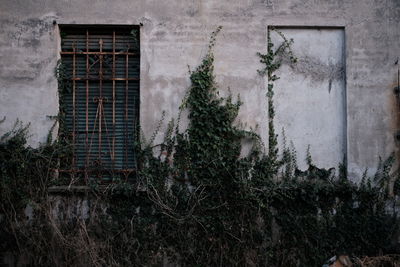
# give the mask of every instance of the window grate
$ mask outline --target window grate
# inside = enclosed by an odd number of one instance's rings
[[[62,27],[61,59],[66,71],[71,90],[63,95],[65,106],[65,125],[73,147],[71,173],[84,173],[86,178],[98,177],[105,181],[121,175],[127,177],[134,172],[135,160],[134,153],[135,129],[138,124],[139,112],[139,81],[140,57],[138,28],[129,27],[107,27],[103,28],[91,27]]]

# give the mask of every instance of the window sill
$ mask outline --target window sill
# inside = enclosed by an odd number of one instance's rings
[[[48,188],[48,192],[51,194],[60,194],[73,193],[86,194],[90,192],[91,190],[92,189],[88,186],[52,186]]]

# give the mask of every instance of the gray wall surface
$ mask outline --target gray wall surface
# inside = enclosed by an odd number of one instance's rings
[[[206,51],[210,34],[219,25],[224,26],[215,48],[215,69],[222,96],[227,94],[229,88],[234,95],[239,93],[243,104],[238,120],[248,128],[258,126],[258,131],[265,141],[268,133],[265,94],[267,82],[256,73],[262,67],[255,53],[266,51],[266,37],[267,27],[273,25],[279,26],[342,27],[344,32],[345,74],[345,117],[338,127],[346,129],[346,135],[341,142],[345,142],[349,173],[357,180],[366,167],[372,172],[378,163],[378,156],[387,157],[392,151],[397,152],[397,145],[393,137],[398,128],[398,105],[394,97],[393,88],[397,83],[397,68],[394,64],[400,53],[400,0],[167,0],[163,1],[147,0],[82,0],[78,1],[62,0],[0,0],[0,117],[7,116],[6,122],[0,125],[0,133],[7,131],[17,118],[27,123],[31,122],[31,133],[30,144],[35,145],[44,141],[53,122],[46,115],[56,115],[58,111],[57,83],[54,72],[60,49],[60,39],[57,24],[144,24],[141,28],[141,124],[147,135],[153,132],[161,116],[162,109],[166,111],[166,121],[177,115],[178,108],[189,85],[188,65],[193,69],[199,64]],[[281,79],[289,79],[282,72]],[[326,116],[325,112],[315,116]]]
[[[296,149],[297,155],[297,163],[302,170],[307,169],[306,158],[308,147],[315,165],[326,168],[337,167],[343,160],[345,154],[346,138],[346,125],[345,70],[344,30],[335,28],[280,28],[276,29],[287,38],[293,40],[291,50],[297,59],[295,65],[286,59],[275,75],[282,77],[275,82],[275,99],[274,104],[276,112],[275,124],[277,132],[281,136],[278,140],[282,152],[284,143],[287,147]],[[271,39],[277,48],[283,40],[276,31],[270,31]]]

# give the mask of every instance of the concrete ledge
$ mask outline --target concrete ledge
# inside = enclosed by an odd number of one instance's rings
[[[88,186],[52,186],[48,188],[48,192],[56,194],[57,193],[89,193],[91,190],[92,189]]]

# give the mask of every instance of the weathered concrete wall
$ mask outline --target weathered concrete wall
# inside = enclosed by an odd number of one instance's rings
[[[276,112],[275,126],[280,136],[278,141],[282,148],[286,138],[286,146],[295,148],[297,152],[297,163],[301,169],[307,168],[306,159],[308,147],[315,165],[326,168],[337,167],[343,160],[345,154],[346,138],[346,118],[345,77],[344,30],[336,28],[280,28],[276,29],[288,39],[294,39],[291,49],[298,61],[292,65],[287,59],[276,73],[281,78],[275,82],[275,99],[274,104]],[[271,31],[271,38],[277,47],[282,43],[283,39],[277,32]]]
[[[400,53],[400,2],[396,0],[275,0],[199,0],[135,1],[119,0],[109,1],[101,0],[61,1],[45,0],[30,1],[20,0],[0,0],[0,116],[7,116],[6,122],[0,125],[0,132],[6,132],[17,118],[32,123],[30,144],[43,142],[53,122],[45,116],[58,114],[57,82],[53,74],[59,51],[59,37],[57,25],[53,25],[53,19],[59,24],[143,24],[141,30],[141,124],[146,133],[152,133],[163,109],[167,112],[167,119],[176,116],[179,104],[189,85],[187,65],[194,68],[205,54],[210,33],[220,24],[224,27],[218,39],[215,53],[217,80],[226,93],[228,86],[234,95],[239,93],[244,104],[240,114],[240,121],[251,127],[259,126],[259,133],[265,138],[267,134],[266,119],[265,81],[256,73],[260,66],[255,52],[265,51],[267,25],[294,26],[334,26],[343,27],[345,32],[346,74],[346,147],[350,174],[359,176],[367,166],[371,171],[376,165],[378,156],[386,157],[396,148],[393,135],[397,128],[397,110],[392,91],[397,78],[397,70],[394,63]]]

